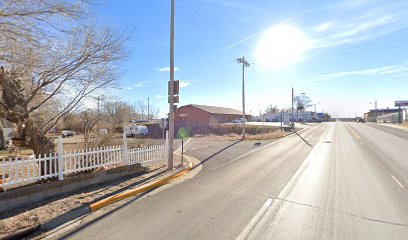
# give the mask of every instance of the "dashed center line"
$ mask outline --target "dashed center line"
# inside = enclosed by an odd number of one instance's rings
[[[348,125],[346,125],[349,130],[355,139],[358,140],[358,141],[361,145],[362,143],[360,136]]]
[[[402,188],[404,188],[404,186],[396,177],[392,175],[393,176],[391,176],[394,181]]]

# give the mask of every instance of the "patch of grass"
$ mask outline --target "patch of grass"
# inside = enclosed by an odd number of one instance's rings
[[[0,153],[0,159],[15,158],[13,157],[19,156],[32,155],[34,153],[32,149],[28,148],[21,148],[21,155],[20,152],[17,156],[16,152],[8,152],[8,150],[1,150]]]

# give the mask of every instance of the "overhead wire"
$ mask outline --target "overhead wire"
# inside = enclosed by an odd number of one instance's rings
[[[212,14],[211,14],[209,10],[202,5],[200,1],[196,0],[183,0],[184,3],[191,9],[205,22],[216,31],[230,43],[235,41],[238,39],[235,34],[234,34],[217,18]]]

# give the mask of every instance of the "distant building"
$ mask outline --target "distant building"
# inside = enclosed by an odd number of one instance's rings
[[[401,117],[401,121],[407,121],[407,113],[406,109],[392,109],[386,108],[388,109],[373,109],[366,113],[364,113],[364,121],[367,122],[378,122],[399,123]]]
[[[293,121],[298,122],[307,122],[320,121],[322,118],[324,114],[323,113],[319,113],[315,114],[315,112],[311,111],[306,111],[302,112],[294,112],[293,115]],[[291,121],[292,117],[292,113],[290,112],[285,112],[281,113],[265,114],[265,121],[268,122],[281,122],[288,123]]]
[[[188,105],[182,106],[175,111],[175,126],[181,126],[182,124],[197,125],[208,125],[220,123],[231,123],[233,120],[242,118],[242,111],[237,110],[229,108],[201,105],[192,104]],[[247,114],[246,113],[245,117],[247,121],[251,121],[251,115]]]

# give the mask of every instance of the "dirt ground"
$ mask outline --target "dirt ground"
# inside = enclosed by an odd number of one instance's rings
[[[195,134],[194,139],[206,140],[221,141],[233,141],[240,140],[242,139],[242,135],[234,134],[225,135],[221,136],[217,135],[210,134],[212,135],[196,135]],[[253,135],[247,133],[244,141],[259,140],[264,140],[280,138],[289,134],[288,132],[278,132]]]
[[[0,240],[3,235],[12,233],[16,231],[27,227],[45,223],[56,217],[99,199],[130,188],[138,186],[141,182],[145,182],[148,178],[150,182],[158,177],[168,173],[163,162],[157,162],[155,163],[150,163],[146,166],[149,168],[148,172],[139,176],[109,183],[94,185],[73,194],[68,194],[53,198],[43,202],[33,205],[28,208],[14,210],[0,214]],[[181,156],[175,156],[174,161],[176,166],[180,165]]]

